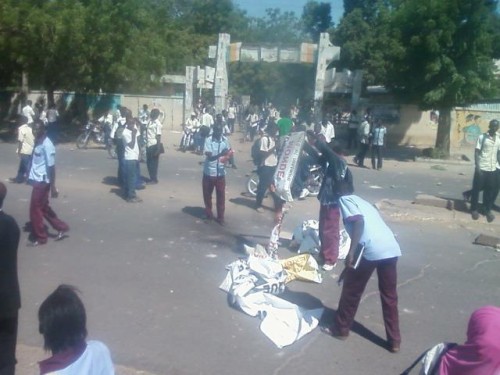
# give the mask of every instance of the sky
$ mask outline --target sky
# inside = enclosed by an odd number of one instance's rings
[[[265,10],[269,8],[278,8],[283,12],[292,10],[299,19],[302,14],[303,7],[309,0],[233,0],[233,3],[237,4],[241,9],[246,11],[249,16],[256,17],[262,17],[266,15]],[[318,2],[329,2],[331,5],[331,11],[332,21],[337,24],[343,13],[343,0],[329,0],[331,1],[322,0]]]

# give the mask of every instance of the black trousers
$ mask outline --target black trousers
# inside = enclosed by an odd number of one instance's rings
[[[147,163],[147,167],[150,178],[150,180],[154,182],[158,182],[158,173],[159,159],[159,155],[157,152],[157,145],[155,145],[147,147],[146,152]]]
[[[477,169],[474,174],[471,195],[471,211],[477,211],[478,209],[479,194],[483,189],[483,204],[484,214],[488,214],[491,210],[494,203],[495,196],[497,191],[498,181],[498,175],[497,171],[484,171]]]
[[[17,362],[15,357],[18,326],[18,315],[16,312],[15,316],[7,318],[0,317],[0,375],[15,375],[15,366]]]
[[[361,143],[360,142],[359,151],[356,157],[358,166],[364,166],[364,160],[369,149],[370,145],[371,144],[365,143]]]

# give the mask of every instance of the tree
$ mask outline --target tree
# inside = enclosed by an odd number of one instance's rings
[[[320,3],[315,1],[308,1],[303,9],[302,20],[304,31],[310,35],[314,43],[317,43],[319,40],[320,33],[326,32],[332,25],[331,11],[331,7],[330,3],[326,3],[324,2]]]
[[[390,60],[391,75],[387,77],[387,85],[408,102],[418,103],[421,109],[438,109],[440,114],[436,143],[436,147],[442,149],[445,153],[449,153],[451,120],[450,119],[451,108],[489,98],[493,95],[493,56],[491,24],[491,14],[495,9],[495,4],[484,0],[408,0],[399,2],[392,20],[392,24],[397,43]]]

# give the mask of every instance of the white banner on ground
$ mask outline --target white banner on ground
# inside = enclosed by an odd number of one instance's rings
[[[283,146],[274,177],[274,180],[276,188],[276,194],[282,199],[288,202],[293,201],[291,190],[293,180],[297,171],[299,159],[305,140],[305,132],[298,132],[290,134],[288,139]]]

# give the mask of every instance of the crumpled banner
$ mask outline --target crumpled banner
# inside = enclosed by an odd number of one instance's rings
[[[306,253],[315,254],[319,254],[320,252],[321,242],[319,236],[319,221],[315,220],[306,220],[294,228],[292,240],[290,247],[298,248],[297,251],[300,254]],[[345,259],[349,251],[351,241],[349,235],[345,229],[341,229],[340,234],[339,255],[338,259]]]
[[[261,258],[252,255],[245,259],[240,259],[230,264],[226,268],[228,272],[225,279],[219,287],[230,295],[231,302],[242,309],[247,315],[258,316],[262,319],[260,330],[279,348],[290,345],[317,327],[324,308],[307,310],[274,295],[283,292],[285,287],[286,274],[279,261],[274,260],[269,257]]]
[[[301,280],[314,282],[318,283],[322,283],[322,276],[318,271],[319,269],[317,261],[309,254],[303,254],[296,256],[292,257],[279,261],[285,270],[287,275],[286,283],[296,279]]]

